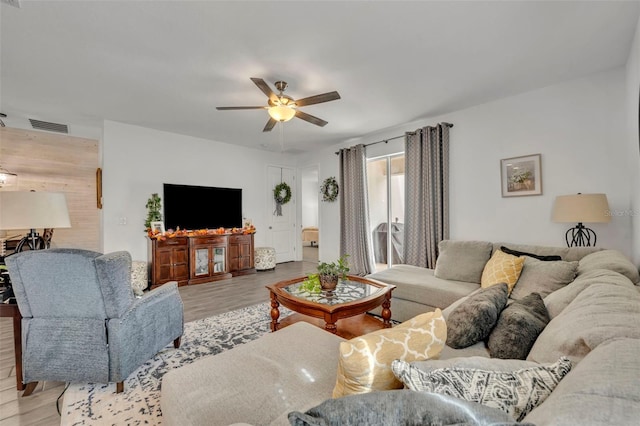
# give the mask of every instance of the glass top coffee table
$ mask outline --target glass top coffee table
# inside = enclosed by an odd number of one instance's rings
[[[276,331],[280,326],[279,320],[280,314],[279,309],[280,305],[300,314],[325,320],[324,329],[335,334],[337,330],[336,322],[341,319],[358,316],[382,305],[382,319],[384,328],[391,327],[391,314],[390,305],[391,295],[395,287],[375,280],[350,275],[345,280],[340,280],[335,290],[331,292],[311,292],[301,289],[301,285],[307,277],[301,277],[266,286],[270,290],[271,308],[271,332]]]

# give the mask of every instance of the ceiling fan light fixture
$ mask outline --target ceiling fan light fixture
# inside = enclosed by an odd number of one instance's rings
[[[277,121],[284,122],[291,120],[295,116],[296,112],[293,108],[288,106],[282,105],[275,105],[277,106],[272,106],[268,108],[268,112],[271,117],[272,118]]]

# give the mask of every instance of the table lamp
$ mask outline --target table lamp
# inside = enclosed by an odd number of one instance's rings
[[[36,232],[35,228],[71,228],[66,199],[64,193],[15,191],[0,191],[0,230],[30,229],[30,233],[21,240],[16,247],[16,252],[28,249],[34,250],[48,248],[48,243]]]
[[[578,222],[576,226],[566,231],[565,238],[568,247],[579,246],[595,246],[597,237],[593,230],[584,226],[583,223],[605,223],[611,220],[606,194],[583,194],[579,193],[574,195],[564,195],[556,197],[552,218],[553,222],[574,223]]]

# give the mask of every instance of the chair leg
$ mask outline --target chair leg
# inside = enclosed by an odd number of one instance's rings
[[[174,341],[174,348],[179,348],[181,343],[181,336],[177,338]]]
[[[32,394],[36,387],[38,383],[37,381],[33,382],[28,382],[23,393],[22,397],[30,396]]]
[[[124,389],[124,382],[122,381],[116,383],[116,393],[122,393]]]

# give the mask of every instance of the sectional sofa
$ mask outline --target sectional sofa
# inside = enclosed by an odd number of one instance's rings
[[[521,273],[507,303],[512,304],[532,291],[541,294],[550,320],[535,340],[525,359],[497,359],[489,357],[489,351],[483,341],[461,349],[444,346],[437,359],[408,363],[419,370],[474,368],[489,372],[516,372],[557,362],[564,357],[570,361],[571,369],[547,398],[520,419],[523,423],[540,425],[609,424],[637,424],[640,414],[640,280],[637,268],[619,252],[612,250],[540,247],[501,243],[444,241],[435,270],[403,266],[371,276],[397,285],[391,307],[395,319],[407,319],[412,315],[439,308],[447,321],[482,291],[478,275],[496,250],[527,252]],[[456,421],[480,424],[497,421],[485,406],[439,395],[438,401],[424,400],[438,395],[407,390],[378,392],[332,399],[339,363],[341,338],[305,323],[297,323],[218,355],[205,358],[166,374],[163,379],[161,401],[164,423],[168,425],[202,425],[244,423],[256,425],[289,424],[289,414],[294,424],[320,424],[328,418],[343,424],[354,423],[354,413],[366,412],[369,420],[384,418],[385,423],[403,424],[406,420],[388,416],[422,415],[425,422],[443,403],[449,416],[452,406],[456,406]],[[560,256],[563,260],[539,260],[545,256]]]

